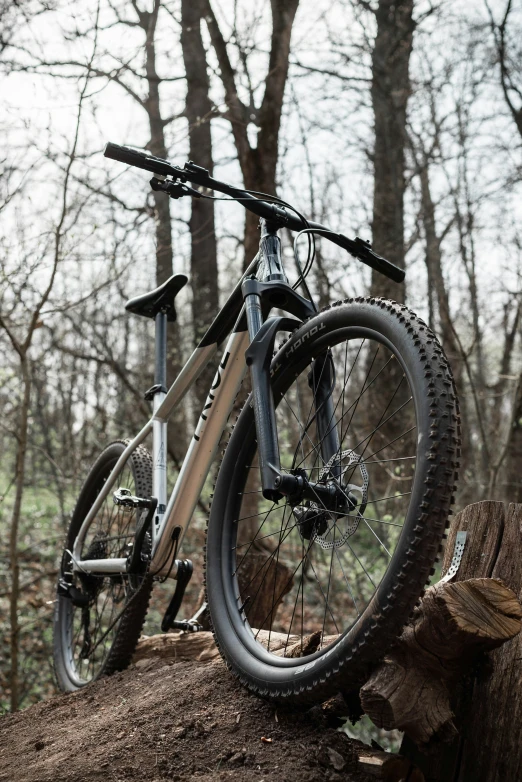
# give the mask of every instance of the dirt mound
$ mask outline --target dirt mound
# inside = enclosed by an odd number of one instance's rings
[[[366,782],[367,776],[358,769],[358,744],[330,726],[322,710],[318,708],[306,713],[287,713],[251,695],[238,685],[219,660],[208,662],[188,662],[160,659],[142,661],[125,672],[100,681],[77,693],[52,699],[0,720],[0,781],[5,782],[168,782],[191,780],[276,780],[280,782],[315,782],[320,779]]]

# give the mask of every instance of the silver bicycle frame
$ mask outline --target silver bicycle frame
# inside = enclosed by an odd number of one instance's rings
[[[175,381],[166,394],[155,394],[153,415],[134,439],[127,445],[82,524],[72,551],[73,570],[101,574],[127,573],[127,558],[81,560],[81,550],[88,528],[115,484],[117,477],[134,450],[152,431],[153,451],[153,496],[158,499],[158,509],[152,531],[152,560],[150,572],[157,576],[168,575],[176,579],[177,569],[172,560],[173,555],[172,532],[175,526],[182,528],[178,540],[178,553],[185,532],[191,519],[246,370],[244,353],[249,344],[248,331],[236,331],[230,336],[172,493],[167,503],[166,463],[167,443],[167,421],[195,381],[217,352],[217,344],[196,348]]]

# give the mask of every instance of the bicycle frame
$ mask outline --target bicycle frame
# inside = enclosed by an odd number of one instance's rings
[[[273,401],[271,397],[268,356],[272,356],[273,341],[278,330],[293,330],[308,315],[314,312],[311,303],[299,296],[289,285],[281,265],[280,243],[276,226],[269,226],[263,219],[260,251],[249,267],[168,391],[156,390],[153,399],[153,412],[150,419],[124,450],[82,524],[71,553],[73,570],[101,574],[123,574],[128,572],[128,558],[81,559],[81,550],[88,528],[115,484],[117,477],[134,450],[152,433],[153,496],[158,502],[152,527],[152,557],[150,572],[156,576],[177,577],[177,565],[173,558],[178,552],[194,511],[247,368],[248,363],[251,367],[253,388],[261,390],[261,402],[255,404],[256,428],[264,434],[258,438],[265,457],[259,461],[266,465],[262,488],[269,486],[265,496],[276,495],[286,481],[285,494],[291,494],[297,478],[281,475],[277,468],[279,458]],[[171,495],[167,502],[167,423],[173,411],[181,402],[197,378],[212,359],[227,335],[230,335]],[[284,309],[298,316],[300,320],[278,317],[263,322],[262,294],[277,294],[270,306],[281,306],[281,294],[284,298]],[[329,428],[332,414],[327,387],[321,407],[325,431]],[[338,449],[336,430],[332,430],[325,446],[327,459]],[[158,318],[167,316],[158,314],[156,318],[156,348],[163,332]],[[176,547],[173,543],[173,530],[179,527]],[[264,343],[260,357],[261,340],[255,343],[256,335],[262,335]],[[257,274],[249,277],[256,266]],[[324,383],[330,383],[326,372]],[[314,497],[320,489],[316,486]]]
[[[159,392],[154,395],[152,416],[137,435],[129,442],[81,526],[72,551],[73,570],[111,574],[127,572],[127,558],[82,560],[80,555],[82,544],[90,524],[114,486],[119,473],[135,449],[152,433],[153,479],[153,496],[159,500],[152,529],[152,559],[151,570],[159,575],[169,567],[168,561],[162,569],[161,564],[168,554],[171,533],[175,525],[183,528],[178,543],[178,550],[195,508],[237,394],[247,368],[244,357],[249,341],[246,325],[242,330],[234,330],[229,338],[172,493],[167,504],[167,423],[173,411],[181,402],[201,373],[217,353],[220,338],[230,322],[238,319],[242,306],[242,300],[237,294],[241,286],[237,286],[196,349],[190,357],[167,393]],[[169,570],[171,577],[176,578],[176,565]]]

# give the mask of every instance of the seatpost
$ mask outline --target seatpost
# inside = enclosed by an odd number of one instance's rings
[[[166,357],[167,335],[167,317],[166,313],[159,311],[155,318],[155,371],[154,384],[160,386],[166,390]]]
[[[152,526],[152,532],[153,544],[156,539],[166,507],[167,496],[166,463],[167,435],[167,422],[154,418],[153,423],[153,495],[158,501],[157,508]],[[152,400],[154,413],[158,410],[165,397],[167,389],[166,355],[167,351],[167,313],[160,311],[155,315],[155,368],[154,385],[145,397]]]

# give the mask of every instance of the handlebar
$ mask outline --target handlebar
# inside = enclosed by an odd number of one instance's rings
[[[294,231],[311,229],[345,250],[373,269],[398,283],[403,282],[405,277],[404,271],[372,250],[370,244],[359,238],[352,240],[342,234],[337,233],[318,223],[303,220],[294,214],[290,214],[285,208],[259,199],[250,193],[234,186],[214,179],[206,169],[189,162],[182,168],[177,167],[162,159],[132,148],[117,145],[109,142],[105,147],[104,156],[111,159],[148,171],[160,176],[170,176],[183,182],[190,182],[227,195],[241,203],[246,209],[267,220],[276,222]]]

